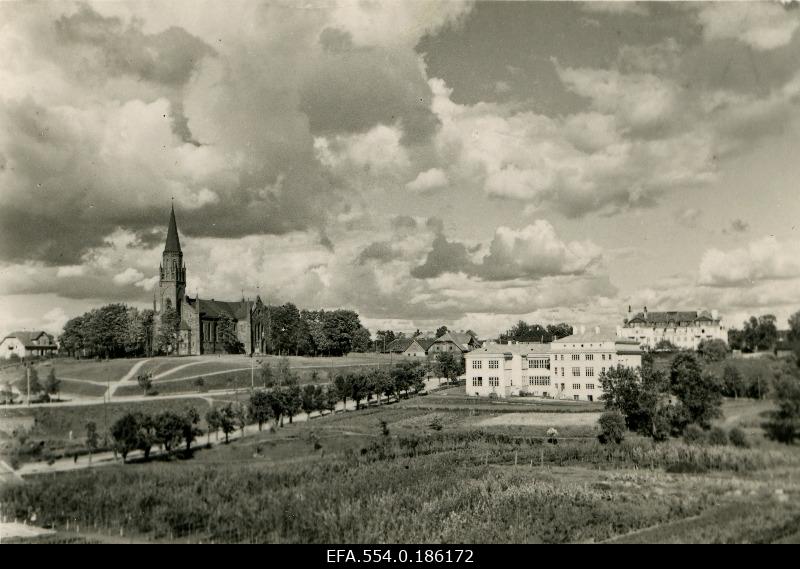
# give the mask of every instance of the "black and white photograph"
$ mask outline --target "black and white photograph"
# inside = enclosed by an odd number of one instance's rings
[[[0,0],[0,544],[288,544],[297,565],[334,567],[358,564],[488,567],[496,555],[527,555],[534,544],[798,544],[800,539],[800,9],[799,1],[181,0]]]

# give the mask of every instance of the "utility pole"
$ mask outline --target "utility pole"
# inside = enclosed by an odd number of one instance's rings
[[[30,362],[26,362],[26,369],[27,391],[27,404],[29,407],[31,403],[30,380]]]

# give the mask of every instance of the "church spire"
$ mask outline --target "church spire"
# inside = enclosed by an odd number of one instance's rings
[[[171,209],[168,231],[164,252],[175,252],[180,253],[181,251],[174,211],[174,204]]]

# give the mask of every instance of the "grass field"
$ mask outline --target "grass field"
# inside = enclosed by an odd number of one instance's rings
[[[139,541],[432,543],[653,541],[678,542],[796,542],[800,536],[800,449],[768,443],[754,434],[751,449],[683,445],[679,440],[661,444],[631,436],[620,446],[606,447],[597,443],[589,413],[497,412],[445,404],[458,387],[419,398],[314,419],[271,432],[251,432],[230,444],[196,452],[192,459],[111,466],[100,469],[30,477],[27,483],[0,488],[5,514],[21,518],[35,511],[42,525],[60,530],[50,541],[101,541],[121,533]],[[765,409],[762,401],[725,403],[727,424],[746,424]],[[568,435],[556,445],[546,443],[542,429],[552,424]],[[73,532],[76,523],[92,532],[82,537]],[[434,410],[419,405],[423,400],[445,406]],[[385,421],[389,434],[384,436],[380,421]],[[436,417],[441,430],[430,427]]]

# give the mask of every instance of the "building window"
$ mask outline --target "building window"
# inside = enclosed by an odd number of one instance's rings
[[[480,360],[473,360],[472,363],[472,369],[482,369],[482,361]]]
[[[580,384],[578,383],[573,383],[572,386],[573,390],[579,390],[580,388]]]
[[[592,367],[588,367],[587,366],[585,375],[588,377],[593,377],[594,375],[594,368]]]
[[[595,389],[595,385],[593,384],[587,384],[586,387],[587,390],[593,390]]]
[[[579,395],[574,395],[573,398],[574,400],[578,401],[579,399]]]
[[[472,379],[472,383],[473,387],[481,387],[482,385],[482,378],[480,377],[475,377]]]
[[[606,367],[602,367],[601,370],[601,374],[605,374],[606,372]]]
[[[548,391],[547,393],[546,391],[542,393],[543,398],[544,397],[548,397]]]
[[[565,368],[562,367],[561,370],[561,376],[564,377],[565,373]]]
[[[528,367],[538,369],[549,369],[549,359],[528,359]]]
[[[593,361],[593,354],[587,354],[585,359],[588,361]]]
[[[498,369],[499,367],[499,360],[489,360],[489,364],[488,365],[489,369]]]
[[[606,355],[604,354],[602,354],[602,360],[605,360],[606,359]]]
[[[572,376],[575,377],[579,377],[580,375],[580,368],[578,367],[573,367],[572,370]]]
[[[498,387],[499,385],[499,377],[489,377],[489,385],[493,387]]]
[[[572,361],[579,361],[580,359],[580,355],[578,354],[572,354]]]

